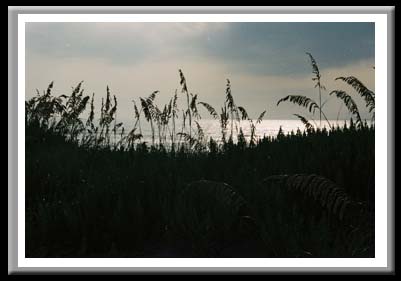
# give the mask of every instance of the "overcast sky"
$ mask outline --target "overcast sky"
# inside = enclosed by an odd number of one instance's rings
[[[85,92],[89,94],[95,93],[97,110],[108,85],[119,101],[118,117],[125,120],[133,116],[133,105],[131,100],[147,96],[155,90],[161,91],[155,102],[162,106],[173,96],[175,89],[180,90],[178,69],[182,69],[186,78],[189,91],[199,95],[199,100],[208,102],[217,109],[224,103],[226,79],[231,79],[232,92],[237,104],[246,108],[253,118],[267,108],[266,119],[293,119],[293,112],[306,115],[306,110],[291,104],[275,105],[279,99],[289,94],[305,95],[318,101],[317,89],[315,89],[310,61],[305,52],[310,52],[316,58],[327,91],[323,92],[323,101],[331,90],[340,89],[348,91],[358,103],[363,118],[369,118],[360,97],[342,82],[333,80],[339,76],[355,76],[374,91],[374,23],[26,23],[26,98],[34,96],[36,89],[43,90],[54,80],[54,94],[58,95],[71,93],[71,88],[83,80]],[[332,96],[324,109],[330,119],[336,119],[341,102]],[[348,118],[343,107],[341,118]],[[186,101],[182,93],[180,101]],[[208,115],[203,111],[202,115],[205,119]]]

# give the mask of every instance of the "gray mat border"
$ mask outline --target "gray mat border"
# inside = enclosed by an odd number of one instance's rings
[[[212,7],[131,7],[89,7],[85,6],[79,7],[64,6],[42,7],[24,7],[8,6],[8,12],[8,159],[8,274],[125,274],[140,273],[163,274],[179,273],[184,274],[216,274],[220,273],[237,274],[259,274],[263,273],[304,274],[312,273],[319,274],[395,274],[395,239],[394,235],[395,227],[394,169],[395,163],[394,149],[395,131],[394,79],[395,67],[394,59],[395,19],[395,7],[387,6],[311,7],[284,7],[279,6],[227,7],[222,6]],[[86,13],[117,14],[134,14],[153,13],[168,14],[172,13],[181,14],[199,14],[203,13],[216,14],[259,14],[263,13],[276,14],[282,13],[291,14],[331,14],[335,13],[354,14],[387,14],[388,18],[387,30],[388,40],[387,60],[388,64],[388,91],[387,120],[388,140],[387,144],[388,166],[387,174],[388,178],[387,190],[388,194],[388,264],[387,268],[343,268],[339,267],[333,268],[317,268],[311,267],[297,268],[293,267],[281,268],[254,268],[250,267],[238,268],[209,268],[205,267],[189,268],[172,267],[132,268],[50,268],[43,267],[37,268],[17,268],[17,214],[18,158],[17,99],[18,95],[17,48],[18,44],[17,35],[17,22],[18,14],[46,14],[44,13],[63,14],[71,13],[78,14]]]

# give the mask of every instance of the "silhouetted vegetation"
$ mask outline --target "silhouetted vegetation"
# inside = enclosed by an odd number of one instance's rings
[[[95,125],[94,95],[85,97],[81,81],[70,96],[52,96],[52,82],[46,91],[26,102],[26,257],[374,257],[374,126],[362,121],[351,99],[342,92],[334,92],[357,118],[342,127],[331,126],[331,130],[312,126],[307,119],[297,114],[305,124],[305,130],[284,134],[281,130],[276,137],[257,138],[255,131],[267,111],[262,112],[257,120],[252,120],[243,106],[236,106],[232,93],[230,81],[227,79],[226,98],[220,114],[207,102],[198,102],[198,96],[189,92],[184,74],[180,69],[180,84],[188,106],[182,113],[182,129],[176,128],[179,113],[177,92],[166,106],[159,108],[155,103],[158,91],[140,100],[140,107],[134,102],[134,126],[127,134],[116,118],[117,100],[108,87],[100,111],[99,121]],[[200,103],[213,118],[220,121],[222,135],[221,140],[208,139],[198,121],[201,117],[197,107]],[[374,94],[356,79],[340,78],[354,87],[374,113]],[[288,100],[308,108],[311,113],[317,108],[321,112],[322,105],[302,97],[288,96],[278,102]],[[148,145],[142,141],[141,115],[151,125],[152,144]],[[242,132],[243,120],[251,127],[251,135],[248,141]],[[81,117],[88,104],[90,112],[85,122]],[[318,85],[320,90],[320,74],[317,72]]]

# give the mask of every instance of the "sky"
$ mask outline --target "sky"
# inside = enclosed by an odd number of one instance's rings
[[[354,76],[361,80],[368,88],[374,91],[375,82],[374,75],[374,23],[253,23],[249,22],[191,23],[26,23],[26,98],[34,97],[37,88],[41,93],[54,80],[53,95],[71,94],[71,89],[83,80],[83,87],[87,95],[95,94],[95,108],[99,114],[101,97],[105,97],[107,85],[118,100],[118,118],[125,120],[133,119],[133,100],[139,101],[139,97],[146,97],[156,90],[160,91],[155,102],[161,106],[167,103],[177,88],[179,95],[179,103],[183,105],[187,100],[181,89],[178,69],[182,69],[186,79],[189,92],[198,95],[198,100],[207,102],[219,110],[225,99],[226,79],[230,79],[232,93],[237,105],[245,107],[251,117],[255,118],[266,109],[265,119],[294,119],[294,113],[312,117],[305,109],[289,103],[276,105],[279,99],[290,94],[307,96],[318,101],[318,94],[313,77],[311,64],[306,52],[310,52],[317,62],[326,91],[322,91],[322,100],[327,102],[323,109],[329,119],[336,119],[340,109],[340,119],[350,118],[340,100],[328,95],[332,90],[345,90],[352,96],[359,106],[362,118],[371,119],[362,100],[346,83],[333,80],[340,76]],[[202,118],[209,118],[207,111],[201,111]],[[313,118],[319,119],[317,112]]]

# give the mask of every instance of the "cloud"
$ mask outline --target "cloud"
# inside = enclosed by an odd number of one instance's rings
[[[113,64],[133,64],[148,60],[156,60],[168,57],[172,55],[184,55],[197,53],[196,43],[200,40],[207,40],[207,34],[223,31],[228,25],[224,23],[27,23],[27,34],[26,47],[28,55],[41,54],[51,57],[64,58],[93,58],[106,60]]]
[[[185,58],[197,56],[207,57],[228,65],[236,71],[269,74],[286,74],[307,73],[310,69],[306,51],[312,52],[321,67],[343,66],[356,61],[374,57],[374,23],[368,23],[201,23],[140,23],[27,23],[27,51],[56,57],[75,58],[89,58],[104,59],[113,64],[134,64],[150,60],[159,60],[177,56]]]
[[[357,61],[374,57],[374,23],[231,23],[227,31],[219,35],[218,41],[211,44],[203,43],[201,49],[204,53],[218,60],[227,62],[234,68],[245,73],[277,75],[291,75],[310,72],[310,61],[304,52],[311,52],[321,67],[341,67]]]

